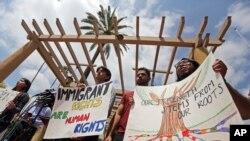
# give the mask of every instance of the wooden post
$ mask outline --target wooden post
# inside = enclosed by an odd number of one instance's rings
[[[34,50],[38,48],[38,44],[37,46],[33,41],[30,41],[27,43],[22,47],[15,52],[10,56],[3,61],[1,62],[0,67],[0,82],[1,82],[10,74],[27,58]]]

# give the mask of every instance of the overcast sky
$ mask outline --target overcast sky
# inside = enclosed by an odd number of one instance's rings
[[[140,16],[140,36],[158,36],[162,16],[166,16],[164,31],[163,36],[168,36],[175,37],[181,16],[185,16],[186,21],[184,30],[183,37],[194,37],[199,29],[201,23],[204,17],[208,15],[208,24],[205,33],[210,33],[210,38],[214,38],[218,32],[222,24],[228,16],[232,16],[232,23],[224,38],[226,41],[216,51],[215,56],[225,62],[228,67],[228,72],[226,77],[227,81],[239,90],[243,95],[247,96],[250,88],[249,77],[250,79],[250,62],[250,48],[249,44],[250,34],[250,0],[206,0],[208,1],[192,0],[186,1],[178,0],[110,0],[42,0],[38,1],[32,0],[1,0],[0,5],[0,60],[2,61],[27,42],[26,38],[27,34],[21,25],[22,18],[32,29],[32,20],[35,19],[46,34],[43,24],[43,20],[47,19],[55,33],[59,34],[55,21],[59,18],[67,34],[76,34],[73,23],[74,16],[76,17],[81,26],[80,20],[86,17],[86,12],[96,13],[100,9],[98,5],[102,4],[105,8],[109,4],[112,9],[117,8],[117,16],[120,17],[126,16],[128,18],[122,23],[134,27],[123,31],[129,35],[135,36],[135,29],[136,16]],[[36,51],[21,64],[12,74],[7,77],[4,81],[9,87],[13,87],[18,79],[22,77],[32,79],[43,62],[43,60]],[[135,46],[129,46],[129,51],[122,56],[123,68],[126,89],[133,89],[134,84],[134,73],[132,69],[135,64]],[[49,68],[45,65],[35,80],[29,92],[32,95],[40,92],[50,87],[55,78]],[[141,46],[140,55],[139,66],[145,66],[152,69],[153,65],[155,50],[155,46]],[[115,82],[115,86],[120,87],[119,72],[117,65],[117,60],[113,51],[108,61],[108,66],[112,71],[112,78]],[[166,47],[160,49],[160,57],[158,63],[157,68],[161,70],[167,69],[169,59],[172,48]],[[77,47],[73,48],[81,64],[84,60],[83,51]],[[177,49],[177,59],[187,56],[190,51],[183,49]],[[163,75],[156,75],[155,86],[163,83],[164,79]],[[175,74],[171,74],[168,83],[175,82]],[[94,64],[101,65],[100,60]],[[54,86],[56,87],[59,85],[57,80]],[[93,82],[92,75],[89,82]],[[234,27],[237,27],[238,32],[235,31]],[[242,35],[244,39],[240,37],[238,33]]]

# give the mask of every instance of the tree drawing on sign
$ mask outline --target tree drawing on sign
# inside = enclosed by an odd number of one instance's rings
[[[204,141],[204,139],[198,137],[193,134],[204,134],[214,132],[229,132],[229,127],[225,126],[226,121],[230,119],[232,117],[237,113],[236,111],[227,117],[223,119],[215,125],[213,127],[204,129],[197,129],[193,130],[187,128],[184,123],[183,119],[188,113],[189,107],[188,109],[189,104],[188,99],[185,99],[187,92],[195,88],[195,86],[200,75],[200,71],[199,74],[191,79],[191,80],[185,83],[180,88],[176,87],[175,87],[173,92],[173,96],[169,98],[165,98],[165,96],[167,89],[165,88],[162,93],[160,97],[156,94],[154,92],[150,92],[149,94],[152,100],[153,101],[163,106],[161,125],[159,130],[157,134],[152,135],[146,134],[131,136],[129,136],[130,140],[130,141],[137,140],[141,138],[148,138],[143,140],[151,141],[158,140],[163,141],[164,137],[167,141],[172,141],[173,137],[179,138],[178,139],[178,141],[183,141],[185,137],[190,139],[193,141]],[[151,136],[151,139],[147,139],[150,138]]]

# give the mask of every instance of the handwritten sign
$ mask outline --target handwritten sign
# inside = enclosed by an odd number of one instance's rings
[[[211,53],[207,58],[195,72],[187,78],[179,82],[163,86],[143,87],[137,86],[135,92],[134,98],[135,104],[131,110],[125,134],[124,140],[135,141],[156,140],[174,140],[172,141],[187,140],[193,141],[198,140],[229,140],[229,130],[230,124],[242,124],[242,120],[237,109],[225,84],[222,77],[214,72],[212,69],[212,65],[215,60]]]
[[[6,89],[0,88],[0,114],[6,107],[7,103],[15,98],[19,92],[11,90],[12,89]]]
[[[107,117],[111,96],[112,82],[107,82],[101,84],[84,88],[59,88],[57,92],[55,103],[53,107],[51,119],[50,120],[44,138],[48,139],[63,138],[67,138],[83,136],[98,135],[102,134],[105,128]]]

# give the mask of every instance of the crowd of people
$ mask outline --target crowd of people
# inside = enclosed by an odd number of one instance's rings
[[[14,100],[8,102],[6,108],[0,115],[0,132],[6,131],[1,141],[9,141],[14,140],[13,137],[15,137],[15,140],[28,140],[37,141],[42,140],[44,134],[51,114],[52,107],[54,100],[54,94],[49,92],[41,94],[37,99],[34,106],[28,106],[23,113],[19,113],[25,105],[30,99],[28,93],[27,93],[29,89],[31,84],[29,80],[25,78],[23,78],[16,82],[16,86],[12,89],[19,92],[19,93]],[[134,92],[130,91],[125,93],[124,93],[121,100],[117,110],[110,124],[107,132],[104,138],[105,141],[123,141],[124,136],[126,129],[127,124],[131,106],[133,106],[134,102],[133,98]],[[242,95],[227,82],[225,78],[227,71],[227,67],[221,60],[217,59],[214,63],[212,67],[215,72],[220,73],[223,78],[228,89],[243,119],[250,119],[250,113],[248,108],[250,107],[250,100]],[[190,75],[199,67],[199,63],[194,60],[186,58],[183,58],[175,65],[176,69],[176,73],[177,81],[181,81]],[[141,86],[148,86],[151,78],[150,72],[147,68],[143,67],[137,70],[136,79],[136,85]],[[107,68],[103,66],[99,66],[96,71],[96,83],[98,84],[110,81],[111,77],[111,71]],[[75,138],[61,139],[56,139],[61,141],[70,140],[93,141],[99,141],[99,136],[95,136],[79,137]],[[86,87],[86,85],[82,83],[78,83],[76,87]],[[24,133],[24,129],[29,128],[27,127],[32,127],[30,132]],[[111,102],[109,109],[111,109],[114,99],[113,95]]]

